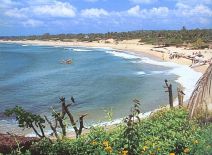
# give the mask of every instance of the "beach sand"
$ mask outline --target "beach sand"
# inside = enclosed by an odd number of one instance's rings
[[[135,39],[131,40],[127,40],[119,41],[118,43],[112,40],[105,42],[105,40],[102,40],[98,42],[79,42],[75,41],[71,42],[53,41],[46,41],[34,40],[14,41],[6,41],[0,40],[0,42],[7,43],[16,43],[25,44],[38,45],[55,46],[59,46],[70,47],[68,46],[97,47],[112,48],[115,50],[119,50],[127,52],[132,52],[137,55],[140,55],[145,54],[154,57],[158,58],[163,61],[168,61],[173,62],[184,65],[190,66],[192,63],[192,61],[188,59],[184,58],[174,59],[169,59],[169,53],[171,52],[175,52],[179,54],[190,55],[193,53],[197,52],[201,52],[204,57],[204,60],[208,60],[212,58],[212,49],[196,50],[192,50],[186,49],[182,47],[176,47],[172,46],[164,48],[155,48],[155,45],[145,44],[139,43],[139,39]],[[194,70],[203,73],[205,72],[208,66],[209,65],[202,65],[204,66],[200,66],[194,67]]]

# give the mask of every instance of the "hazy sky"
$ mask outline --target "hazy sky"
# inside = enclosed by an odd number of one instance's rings
[[[117,32],[143,29],[147,30],[152,29],[180,29],[183,25],[190,29],[191,28],[212,28],[212,0],[0,0],[0,35],[18,35],[41,34],[48,32],[52,34],[65,33],[85,33],[98,32],[117,31]]]

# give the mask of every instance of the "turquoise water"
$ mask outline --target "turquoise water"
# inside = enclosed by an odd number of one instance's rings
[[[83,113],[89,113],[85,123],[89,124],[93,121],[105,121],[105,115],[104,110],[112,108],[113,114],[113,119],[123,117],[127,115],[132,104],[134,98],[141,100],[141,106],[142,112],[146,112],[159,107],[159,106],[168,104],[168,95],[163,91],[164,79],[170,80],[176,88],[176,82],[177,76],[171,73],[167,74],[170,68],[165,67],[143,62],[136,56],[123,53],[115,52],[111,49],[91,48],[73,47],[67,48],[63,47],[39,46],[27,46],[19,44],[0,44],[0,117],[1,121],[0,130],[1,131],[4,123],[13,123],[15,122],[3,116],[4,110],[19,105],[23,107],[27,110],[39,114],[44,114],[51,115],[50,107],[52,106],[56,109],[60,109],[59,97],[64,95],[69,103],[72,95],[77,102],[71,108],[75,115],[79,115]],[[70,58],[74,62],[71,64],[60,64],[61,60]],[[174,91],[175,97],[176,92]]]

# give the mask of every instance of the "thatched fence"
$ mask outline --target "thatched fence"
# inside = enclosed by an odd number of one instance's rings
[[[208,68],[201,78],[199,80],[197,83],[195,88],[191,96],[188,104],[189,114],[190,118],[196,117],[200,117],[205,120],[208,120],[212,118],[212,64],[210,64]]]

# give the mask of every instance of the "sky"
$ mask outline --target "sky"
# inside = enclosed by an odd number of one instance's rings
[[[212,28],[212,0],[0,0],[0,36],[29,35],[35,35],[47,33],[53,34],[70,33],[95,33],[118,32],[137,30],[166,30],[181,29],[184,25],[187,29],[204,28]]]

